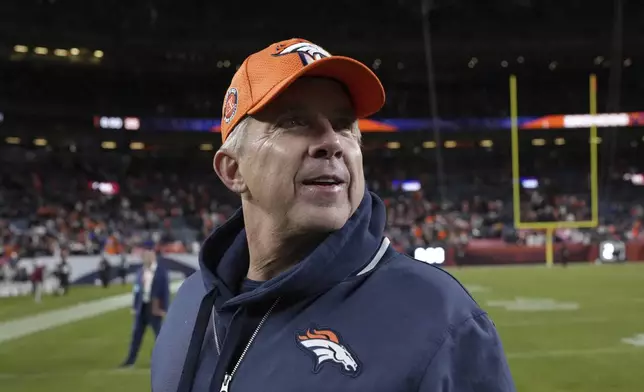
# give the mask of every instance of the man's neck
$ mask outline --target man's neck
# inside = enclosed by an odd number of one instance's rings
[[[315,249],[324,239],[328,235],[323,233],[315,234],[305,234],[285,233],[271,228],[266,220],[260,223],[245,221],[246,231],[250,259],[247,278],[256,281],[268,281],[298,263]]]

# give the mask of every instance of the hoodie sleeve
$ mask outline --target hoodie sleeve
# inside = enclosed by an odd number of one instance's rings
[[[496,328],[485,313],[472,317],[452,329],[428,364],[420,384],[419,392],[512,392],[516,391]]]

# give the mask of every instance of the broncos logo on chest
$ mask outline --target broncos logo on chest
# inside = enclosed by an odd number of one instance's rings
[[[303,335],[297,335],[297,340],[299,345],[315,357],[314,373],[316,373],[320,371],[322,365],[329,362],[338,365],[342,373],[353,376],[357,375],[360,369],[357,359],[352,353],[349,348],[342,344],[337,334],[330,330],[309,329]]]

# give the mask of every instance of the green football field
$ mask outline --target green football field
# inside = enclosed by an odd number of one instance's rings
[[[18,318],[32,315],[47,311],[59,309],[78,304],[114,295],[131,292],[132,288],[130,283],[125,285],[113,285],[106,288],[100,288],[93,286],[75,286],[71,288],[69,295],[48,297],[40,303],[36,304],[31,296],[12,297],[8,298],[0,298],[0,323],[6,321]]]
[[[489,311],[501,334],[518,390],[522,392],[636,392],[644,390],[644,263],[639,264],[603,266],[581,265],[567,268],[513,267],[464,268],[450,271],[468,287],[483,308]],[[131,317],[127,308],[0,343],[0,392],[111,391],[119,390],[124,392],[149,390],[149,357],[153,344],[151,332],[147,334],[137,367],[127,370],[117,370],[116,366],[124,359],[128,345]],[[101,297],[101,288],[89,288],[72,292],[78,302]],[[9,302],[0,298],[0,313]],[[23,306],[37,306],[26,301]],[[20,315],[31,313],[23,310]]]

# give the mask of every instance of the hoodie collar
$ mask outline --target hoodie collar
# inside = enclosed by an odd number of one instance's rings
[[[236,295],[237,288],[247,273],[249,264],[248,245],[241,208],[223,225],[213,232],[204,243],[199,258],[205,289],[209,292],[216,287],[219,293],[216,300],[215,305],[218,310],[230,307],[273,300],[278,297],[305,298],[322,292],[368,266],[376,254],[382,256],[381,247],[386,218],[386,214],[383,202],[373,193],[366,191],[359,207],[342,228],[332,233],[312,252],[300,262],[274,278],[265,282],[254,290],[240,295]]]

